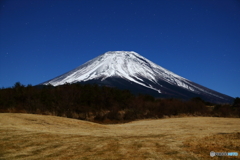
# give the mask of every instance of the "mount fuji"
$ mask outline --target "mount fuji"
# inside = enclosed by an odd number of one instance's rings
[[[116,87],[122,89],[127,89],[134,93],[150,94],[151,95],[158,98],[174,98],[189,99],[195,97],[201,97],[203,100],[215,103],[231,103],[233,100],[233,98],[202,86],[178,75],[154,63],[133,51],[109,51],[64,74],[40,84],[41,85],[51,85],[55,86],[62,85],[66,83],[93,83],[106,86],[112,87]]]

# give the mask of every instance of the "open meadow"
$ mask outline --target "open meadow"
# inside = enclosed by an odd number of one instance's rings
[[[210,151],[221,152],[238,152],[240,155],[240,118],[196,117],[168,118],[163,119],[145,120],[134,121],[129,123],[105,125],[73,119],[46,115],[41,115],[14,113],[0,113],[0,159],[8,160],[19,159],[25,160],[42,159],[52,159],[67,160],[71,159],[92,160],[141,160],[178,159],[187,159],[191,160],[198,159],[240,159],[240,156],[234,157],[210,157]]]

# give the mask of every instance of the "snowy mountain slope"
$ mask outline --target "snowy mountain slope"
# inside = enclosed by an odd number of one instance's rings
[[[187,91],[189,94],[196,95],[203,95],[211,97],[213,99],[219,99],[219,101],[225,101],[229,100],[229,96],[224,95],[197,84],[186,79],[152,62],[135,52],[131,51],[109,51],[89,61],[73,70],[55,78],[41,84],[46,85],[50,84],[54,86],[62,85],[66,83],[86,82],[90,82],[90,81],[103,84],[113,78],[120,80],[125,80],[124,83],[129,82],[139,85],[143,87],[151,90],[161,97],[165,94],[174,96],[177,90],[182,90],[177,93],[180,94]],[[111,86],[115,86],[113,82],[111,82]],[[126,83],[125,86],[129,86]]]

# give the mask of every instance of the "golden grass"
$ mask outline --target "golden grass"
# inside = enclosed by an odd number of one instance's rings
[[[191,160],[198,159],[239,159],[240,157],[209,157],[210,151],[220,152],[237,151],[240,155],[240,121],[236,118],[191,117],[173,118],[153,120],[143,120],[122,124],[108,125],[104,125],[83,121],[53,116],[10,113],[0,113],[0,159],[12,160],[13,159],[50,159],[55,159],[66,160],[71,159],[92,160],[127,160],[131,159],[136,160],[175,159],[187,159]]]

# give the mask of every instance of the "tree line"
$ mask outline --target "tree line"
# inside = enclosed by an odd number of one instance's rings
[[[13,85],[13,87],[0,89],[0,112],[4,113],[8,112],[15,113],[26,113],[39,114],[52,115],[98,122],[103,123],[114,123],[132,121],[132,120],[148,118],[159,118],[175,116],[204,116],[227,117],[240,117],[240,98],[235,98],[234,104],[213,104],[208,102],[204,102],[201,98],[196,97],[189,100],[188,101],[179,99],[157,99],[149,95],[135,95],[127,90],[122,90],[115,88],[103,86],[99,86],[95,84],[82,84],[78,83],[72,84],[65,84],[60,86],[54,87],[50,85],[46,86],[35,86],[29,85],[25,86],[18,82]]]

